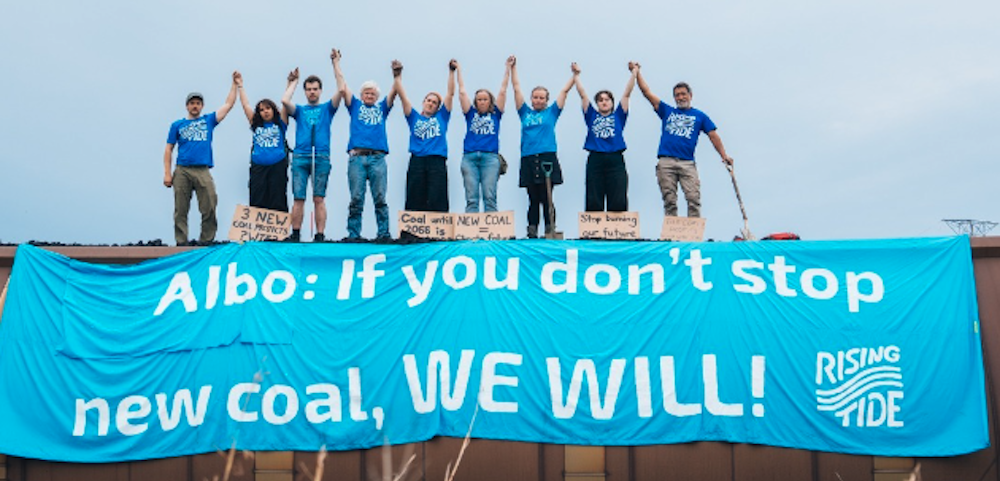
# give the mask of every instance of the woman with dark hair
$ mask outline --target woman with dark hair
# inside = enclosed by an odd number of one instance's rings
[[[280,211],[288,212],[287,194],[288,174],[288,164],[285,138],[287,127],[287,114],[283,109],[279,110],[276,104],[270,99],[260,100],[252,110],[242,83],[242,76],[237,73],[237,84],[242,105],[253,133],[249,186],[250,196],[250,206]]]
[[[480,89],[475,92],[474,103],[470,100],[465,89],[460,66],[456,65],[460,102],[467,124],[467,131],[464,141],[464,150],[461,166],[466,195],[465,213],[479,212],[481,197],[484,212],[497,212],[497,185],[500,173],[499,146],[499,135],[500,121],[504,112],[507,87],[514,56],[507,58],[504,76],[496,99],[488,89]]]
[[[577,78],[576,87],[580,96],[585,123],[588,129],[584,149],[589,152],[586,168],[586,211],[600,211],[621,212],[629,210],[627,194],[628,177],[623,155],[626,148],[623,132],[628,116],[630,94],[635,86],[637,71],[630,61],[629,68],[631,74],[619,104],[615,109],[613,94],[607,90],[601,90],[594,97],[595,108],[588,98],[581,80]],[[574,63],[574,72],[579,73],[579,69]]]
[[[450,119],[455,86],[455,71],[457,67],[457,61],[453,59],[449,62],[449,70],[446,95],[442,97],[438,92],[430,92],[424,97],[420,111],[413,108],[403,87],[401,74],[402,66],[397,60],[393,62],[394,72],[398,71],[394,78],[394,87],[402,103],[404,114],[410,128],[410,158],[407,173],[405,210],[412,211],[449,212],[449,205],[447,187],[447,127]]]
[[[531,106],[526,103],[521,91],[514,57],[511,61],[511,75],[516,104],[521,123],[521,158],[519,178],[519,185],[526,189],[529,199],[527,237],[538,238],[539,209],[542,209],[545,221],[545,230],[546,234],[555,232],[554,208],[550,210],[546,181],[550,179],[553,186],[562,183],[562,173],[556,153],[557,149],[555,131],[555,126],[564,106],[567,94],[576,81],[578,72],[574,71],[571,78],[559,93],[555,102],[549,105],[549,91],[543,87],[535,87],[531,92]]]

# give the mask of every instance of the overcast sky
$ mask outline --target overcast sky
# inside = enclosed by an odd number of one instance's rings
[[[557,91],[570,77],[569,62],[578,61],[589,93],[608,87],[619,96],[628,78],[627,61],[638,60],[652,89],[668,101],[672,84],[686,80],[694,89],[693,105],[712,117],[735,164],[752,231],[759,236],[790,230],[807,239],[875,238],[950,235],[944,217],[1000,221],[1000,158],[1000,1],[857,1],[821,2],[529,1],[489,2],[457,0],[422,2],[78,1],[5,2],[4,27],[0,31],[0,85],[8,110],[0,119],[0,241],[12,244],[32,240],[90,243],[121,243],[158,239],[172,243],[173,192],[162,186],[162,154],[170,122],[185,116],[184,96],[193,89],[205,93],[206,113],[223,104],[234,70],[241,70],[251,102],[266,97],[279,101],[289,69],[323,77],[327,99],[335,85],[329,58],[330,47],[342,49],[344,74],[355,92],[364,80],[375,80],[387,91],[391,81],[390,61],[401,59],[408,93],[417,101],[429,90],[445,91],[448,59],[461,60],[468,89],[499,88],[506,56],[516,54],[524,90],[540,84]],[[630,209],[640,212],[643,237],[657,238],[663,209],[654,174],[660,121],[636,88],[626,131]],[[220,241],[236,204],[246,203],[251,132],[238,106],[215,131],[213,172],[219,196]],[[556,130],[565,183],[554,192],[562,229],[571,239],[577,236],[576,213],[584,207],[585,130],[578,96],[572,91]],[[704,134],[697,153],[707,237],[726,241],[738,233],[743,223],[728,174]],[[345,237],[348,196],[346,176],[348,117],[342,108],[333,119],[327,238]],[[527,196],[516,184],[520,133],[511,91],[501,129],[501,151],[513,164],[499,184],[499,209],[515,211],[518,235],[523,237]],[[390,145],[388,201],[395,237],[397,212],[404,204],[408,133],[399,103],[387,121]],[[464,195],[459,167],[465,122],[456,114],[449,125],[449,192],[452,212],[463,211]],[[364,237],[376,235],[370,195],[366,201]],[[192,206],[192,238],[198,230],[197,209]],[[295,102],[306,102],[300,88]]]

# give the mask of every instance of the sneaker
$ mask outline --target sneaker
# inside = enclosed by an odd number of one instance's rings
[[[313,242],[325,242],[325,237],[324,233],[316,233],[314,236]]]
[[[375,242],[378,243],[390,243],[394,240],[393,239],[390,235],[380,235],[376,237]]]
[[[536,225],[529,225],[527,228],[527,238],[532,239],[534,239],[538,237],[538,226]]]

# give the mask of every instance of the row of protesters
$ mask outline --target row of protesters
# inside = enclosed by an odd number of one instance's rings
[[[402,63],[392,61],[393,86],[381,101],[378,86],[370,80],[361,85],[360,99],[352,95],[340,66],[341,53],[335,49],[330,53],[338,89],[329,101],[321,103],[322,82],[316,75],[306,78],[303,86],[308,104],[298,106],[290,102],[299,80],[298,68],[289,73],[281,110],[267,98],[250,108],[239,72],[234,72],[232,89],[225,105],[213,114],[202,116],[203,96],[193,92],[187,99],[188,117],[172,124],[164,159],[166,187],[175,186],[175,235],[179,245],[187,241],[186,219],[192,191],[197,194],[203,219],[201,242],[215,238],[215,194],[209,169],[212,164],[210,143],[212,130],[231,110],[237,91],[253,133],[250,182],[251,206],[287,211],[287,161],[285,137],[289,117],[296,120],[296,143],[291,164],[293,193],[291,241],[299,241],[308,184],[311,178],[317,231],[314,241],[325,241],[326,208],[324,200],[330,169],[330,124],[342,100],[350,115],[348,179],[351,197],[348,222],[348,239],[359,239],[366,189],[371,188],[379,239],[389,239],[386,195],[388,142],[384,123],[398,94],[410,131],[410,156],[406,185],[406,210],[448,212],[446,134],[457,80],[460,102],[467,125],[461,168],[466,190],[465,212],[478,212],[481,199],[485,212],[497,211],[496,188],[500,172],[499,135],[508,82],[512,81],[521,127],[521,155],[519,185],[528,191],[528,238],[538,237],[540,220],[544,217],[546,234],[554,230],[555,219],[546,185],[563,183],[554,130],[568,94],[574,85],[581,98],[582,113],[588,129],[584,149],[589,152],[586,168],[586,211],[624,211],[628,209],[624,130],[628,116],[630,95],[636,83],[661,119],[662,127],[656,171],[666,215],[677,215],[677,183],[685,193],[689,216],[700,216],[700,188],[693,155],[700,132],[706,132],[725,163],[732,163],[710,118],[691,106],[691,88],[685,83],[676,84],[673,92],[677,108],[667,105],[648,88],[637,62],[628,62],[630,76],[617,107],[612,92],[601,89],[591,102],[580,79],[580,68],[573,62],[571,77],[550,105],[548,89],[540,86],[531,90],[530,104],[525,100],[520,85],[515,56],[508,57],[501,87],[496,96],[486,89],[477,90],[472,101],[465,90],[460,63],[450,60],[446,95],[431,91],[424,97],[420,110],[414,109],[402,84]],[[174,144],[180,144],[176,172],[170,174],[170,162]]]

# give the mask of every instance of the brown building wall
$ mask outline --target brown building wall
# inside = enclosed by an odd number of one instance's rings
[[[674,480],[735,481],[803,480],[808,481],[892,481],[906,478],[903,473],[892,473],[893,467],[921,463],[922,480],[1000,481],[996,463],[995,430],[998,411],[994,391],[1000,379],[1000,237],[972,238],[974,268],[984,349],[991,447],[972,454],[949,458],[885,459],[762,446],[711,442],[633,447],[580,447],[472,439],[454,479],[461,481],[670,481]],[[48,462],[0,455],[0,481],[197,481],[221,479],[227,463],[223,452],[202,455],[115,464],[81,464]],[[446,467],[455,461],[462,446],[462,439],[438,438],[426,442],[391,447],[389,457],[383,448],[358,451],[327,453],[322,480],[372,481],[382,479],[381,472],[387,456],[396,473],[411,455],[415,457],[403,479],[407,481],[444,479]],[[236,453],[230,479],[234,481],[310,481],[316,470],[317,452],[276,453]],[[71,257],[96,263],[133,263],[191,249],[164,247],[67,247],[50,249]],[[6,285],[14,257],[14,247],[0,247],[0,285]]]

